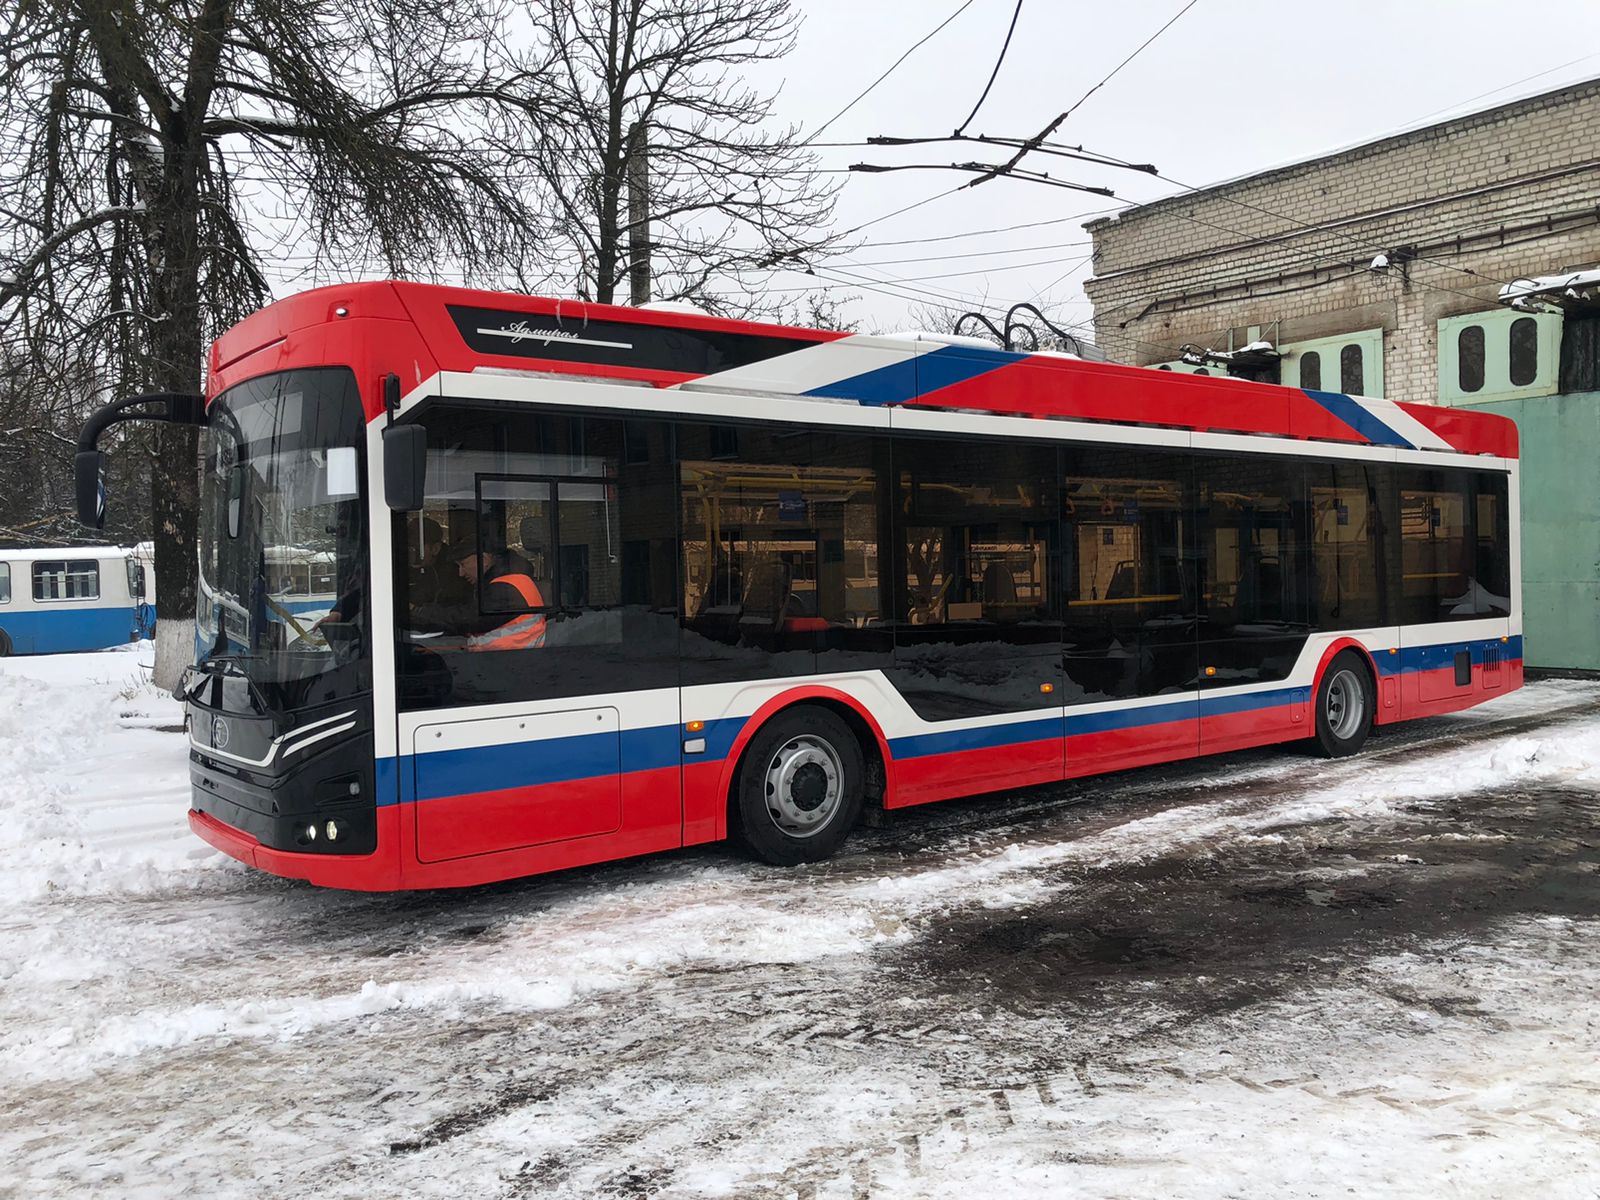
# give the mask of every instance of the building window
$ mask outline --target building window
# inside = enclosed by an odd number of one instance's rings
[[[33,566],[33,596],[36,601],[97,599],[99,595],[98,562],[92,560],[72,561],[37,561]]]
[[[1333,390],[1375,398],[1384,397],[1383,329],[1373,328],[1302,340],[1287,340],[1277,345],[1282,357],[1280,364],[1283,382],[1310,390]]]
[[[1484,330],[1481,325],[1468,325],[1460,331],[1457,342],[1458,360],[1458,386],[1463,393],[1476,393],[1483,389],[1485,374],[1485,341]]]
[[[1340,352],[1340,367],[1341,391],[1348,395],[1363,395],[1365,391],[1364,384],[1364,368],[1362,346],[1353,343],[1344,346]]]
[[[1538,336],[1537,323],[1530,316],[1514,320],[1510,328],[1510,355],[1509,376],[1513,386],[1522,387],[1532,384],[1537,377],[1538,361]]]
[[[1321,356],[1319,352],[1311,351],[1302,354],[1300,364],[1300,385],[1303,389],[1318,390],[1322,389],[1321,370]]]
[[[1443,318],[1438,325],[1438,382],[1440,403],[1471,405],[1556,394],[1558,387],[1562,352],[1564,319],[1561,313],[1525,314],[1507,310],[1493,310]]]

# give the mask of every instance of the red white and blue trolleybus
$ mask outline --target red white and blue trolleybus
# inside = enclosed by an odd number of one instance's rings
[[[1467,708],[1522,682],[1516,427],[1482,413],[1102,364],[930,335],[867,336],[403,283],[366,283],[320,289],[271,305],[220,337],[210,353],[208,396],[124,400],[91,420],[79,458],[79,505],[94,514],[100,477],[99,430],[131,415],[203,423],[205,452],[196,666],[186,675],[195,832],[230,855],[274,873],[337,888],[402,889],[475,884],[737,836],[757,857],[787,865],[832,854],[868,806],[890,809],[1302,738],[1333,756],[1359,750],[1372,727]],[[315,605],[283,564],[318,563]]]

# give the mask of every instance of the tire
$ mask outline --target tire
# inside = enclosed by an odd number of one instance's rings
[[[8,635],[2,630],[0,630],[0,658],[4,658],[11,655],[13,647]]]
[[[825,860],[837,851],[858,821],[863,804],[865,763],[857,736],[840,717],[820,706],[803,705],[780,712],[759,731],[745,749],[735,781],[733,803],[737,839],[758,859],[780,867]]]
[[[1376,691],[1369,668],[1361,656],[1354,651],[1347,650],[1337,654],[1328,665],[1316,690],[1315,711],[1315,741],[1320,754],[1331,758],[1351,755],[1360,750],[1370,734],[1376,709]]]

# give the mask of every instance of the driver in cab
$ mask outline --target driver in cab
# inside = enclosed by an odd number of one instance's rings
[[[476,613],[462,615],[451,632],[463,635],[470,651],[517,650],[544,646],[547,621],[542,611],[545,602],[528,563],[494,540],[486,528],[481,540],[476,529],[467,529],[449,546],[446,557],[477,594]]]

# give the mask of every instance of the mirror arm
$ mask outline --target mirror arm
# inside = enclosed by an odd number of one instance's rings
[[[151,420],[182,424],[203,425],[205,417],[205,401],[203,396],[182,393],[160,392],[128,397],[103,406],[91,415],[81,431],[74,463],[77,505],[80,523],[93,528],[101,528],[104,522],[104,498],[101,486],[103,454],[98,447],[99,436],[112,425],[128,420]]]

